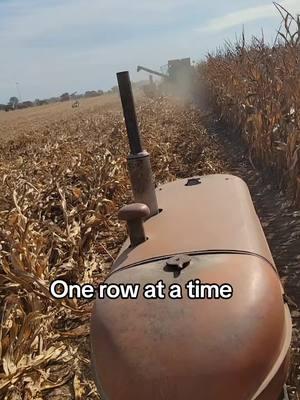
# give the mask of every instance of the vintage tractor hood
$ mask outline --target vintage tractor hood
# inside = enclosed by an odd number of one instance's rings
[[[264,258],[271,264],[275,264],[255,210],[247,186],[242,179],[235,176],[223,174],[212,175],[179,180],[159,186],[156,191],[159,205],[161,212],[147,221],[145,225],[148,240],[133,249],[129,247],[130,243],[126,241],[113,267],[116,269],[153,259],[183,253],[228,253],[252,253]]]
[[[162,211],[145,222],[145,229],[148,240],[133,248],[126,242],[105,283],[140,284],[141,290],[138,299],[97,299],[93,311],[91,335],[93,364],[97,383],[104,399],[111,400],[177,400],[188,399],[273,400],[278,399],[287,374],[288,352],[291,339],[291,318],[283,297],[283,290],[270,251],[250,197],[246,184],[240,179],[230,175],[212,175],[189,180],[179,180],[157,188],[158,203]],[[187,282],[195,279],[212,284],[231,284],[234,295],[229,299],[190,299],[184,289]],[[167,287],[173,283],[181,284],[183,299],[145,299],[141,293],[145,284],[156,283],[161,279]],[[186,267],[177,272],[168,266],[169,257],[180,254],[189,255],[190,261]]]
[[[122,270],[112,274],[105,283],[139,283],[142,287],[149,283],[156,283],[162,279],[167,288],[172,283],[179,283],[183,289],[183,298],[175,300],[170,298],[149,300],[140,295],[137,300],[113,299],[96,300],[92,328],[92,351],[99,384],[108,400],[130,399],[135,400],[141,399],[146,400],[163,398],[172,400],[187,399],[198,399],[213,400],[223,398],[234,400],[248,400],[257,398],[275,377],[278,381],[274,393],[279,395],[286,377],[286,360],[291,338],[291,323],[288,310],[283,301],[280,282],[275,272],[267,262],[255,256],[224,254],[211,254],[207,255],[192,256],[191,264],[183,270],[177,278],[172,271],[167,270],[165,261],[158,261]],[[230,282],[234,291],[233,297],[228,300],[189,299],[186,295],[184,289],[186,282],[197,277],[203,282],[221,284]],[[273,395],[265,398],[272,400],[278,398]],[[281,367],[280,376],[276,376]]]

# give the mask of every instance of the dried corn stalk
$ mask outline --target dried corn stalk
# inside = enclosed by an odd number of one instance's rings
[[[225,122],[239,132],[248,143],[250,159],[255,162],[267,167],[281,186],[288,189],[293,195],[296,202],[300,205],[300,159],[299,155],[300,137],[300,16],[294,17],[280,5],[275,4],[283,19],[276,43],[272,47],[266,44],[263,39],[253,38],[251,45],[246,45],[244,35],[240,41],[235,44],[227,43],[224,50],[220,50],[214,55],[209,55],[206,63],[202,64],[199,69],[209,83],[210,101]]]
[[[0,257],[1,301],[2,321],[0,331],[0,398],[8,400],[19,399],[99,399],[90,373],[89,340],[89,320],[91,303],[83,300],[53,300],[49,294],[49,283],[56,278],[62,278],[71,283],[98,283],[103,280],[125,237],[125,227],[119,224],[116,215],[119,207],[130,200],[130,187],[127,175],[126,162],[128,147],[122,114],[118,112],[99,113],[97,109],[88,113],[76,113],[73,118],[44,127],[41,123],[40,133],[26,131],[26,137],[6,144],[0,153],[0,177],[2,184],[0,195]],[[151,152],[152,163],[157,183],[190,175],[222,171],[218,149],[201,126],[201,117],[197,111],[185,108],[162,98],[141,102],[138,113],[146,149]]]

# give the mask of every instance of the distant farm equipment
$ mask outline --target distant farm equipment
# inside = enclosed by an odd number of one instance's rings
[[[191,65],[191,59],[189,58],[185,58],[183,59],[179,59],[169,60],[168,63],[168,68],[167,73],[164,73],[153,70],[146,67],[140,66],[137,67],[137,72],[138,72],[142,70],[161,77],[169,81],[177,81],[179,77],[183,74],[184,74],[188,75],[191,71],[192,66]]]
[[[137,68],[137,72],[142,71],[147,72],[151,74],[150,83],[144,90],[148,93],[152,94],[154,89],[152,75],[155,75],[163,79],[162,84],[159,86],[163,93],[168,94],[173,94],[181,96],[186,97],[190,95],[192,91],[192,85],[194,73],[194,69],[191,64],[191,58],[186,58],[180,59],[169,60],[167,66],[167,73],[160,72],[140,65]]]
[[[5,111],[7,112],[15,110],[15,107],[13,105],[9,104],[5,106]]]

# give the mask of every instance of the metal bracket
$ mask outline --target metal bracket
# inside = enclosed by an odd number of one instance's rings
[[[283,390],[283,396],[282,400],[290,400],[289,397],[286,385],[284,385]]]
[[[166,271],[172,271],[174,274],[174,278],[176,278],[180,275],[181,271],[189,265],[192,259],[189,255],[183,254],[179,254],[168,259],[166,262],[164,269]]]
[[[181,270],[185,268],[190,264],[191,260],[192,260],[190,256],[183,254],[179,254],[181,255],[177,255],[167,260],[166,263],[167,266],[177,270]]]
[[[186,182],[185,186],[192,186],[201,184],[200,178],[188,178],[187,183]]]

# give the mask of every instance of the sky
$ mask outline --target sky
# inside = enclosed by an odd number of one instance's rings
[[[88,90],[107,90],[116,85],[116,72],[129,69],[132,80],[140,80],[149,77],[145,72],[136,73],[137,64],[157,69],[166,64],[169,59],[191,57],[195,62],[204,59],[208,51],[213,51],[227,40],[233,40],[242,33],[243,26],[248,39],[253,35],[261,36],[262,27],[267,41],[273,41],[281,21],[280,16],[271,1],[261,0],[210,0],[57,0],[0,0],[0,103],[7,103],[11,96],[21,97],[21,101],[39,99],[60,95],[64,92],[84,92]],[[278,2],[294,14],[300,13],[300,0],[284,0]]]

